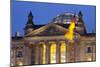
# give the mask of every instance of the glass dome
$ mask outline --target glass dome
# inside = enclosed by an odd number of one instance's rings
[[[58,15],[53,19],[52,23],[61,23],[66,24],[70,24],[71,20],[72,22],[72,17],[76,16],[75,17],[76,21],[77,24],[78,19],[78,15],[76,15],[72,13],[66,13]]]

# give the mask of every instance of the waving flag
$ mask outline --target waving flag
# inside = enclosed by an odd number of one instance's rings
[[[73,40],[74,36],[74,32],[75,24],[75,15],[72,19],[72,20],[69,26],[68,30],[65,35],[65,38],[69,40]]]

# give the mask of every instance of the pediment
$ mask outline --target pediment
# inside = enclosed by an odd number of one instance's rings
[[[51,36],[60,35],[64,35],[66,33],[67,29],[59,25],[52,23],[50,24],[48,24],[40,28],[35,30],[25,36]]]

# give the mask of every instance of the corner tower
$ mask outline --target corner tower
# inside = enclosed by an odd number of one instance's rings
[[[34,28],[33,16],[31,10],[28,16],[28,20],[26,24],[24,29],[24,33],[25,35],[33,31],[34,30],[33,26]]]
[[[88,33],[86,31],[86,27],[85,27],[83,19],[83,15],[81,11],[79,11],[78,15],[78,19],[76,29],[77,32],[82,35]]]

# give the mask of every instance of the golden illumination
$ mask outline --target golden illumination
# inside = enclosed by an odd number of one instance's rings
[[[50,63],[56,63],[56,45],[57,44],[53,43],[50,48]]]
[[[18,62],[18,65],[21,66],[23,65],[23,62],[19,61],[21,62]]]
[[[90,57],[87,58],[88,61],[92,61],[92,58]]]
[[[75,22],[73,18],[72,22],[71,22],[67,32],[66,31],[65,38],[69,40],[73,40],[74,36],[74,34]]]
[[[42,63],[43,64],[47,63],[46,62],[45,59],[46,61],[45,57],[46,59],[46,46],[44,42],[42,42],[40,43],[41,49],[41,53],[42,59],[41,57]]]
[[[62,43],[60,48],[61,56],[61,63],[66,62],[66,44],[64,43]]]
[[[11,66],[14,66],[13,62],[12,64],[11,62]]]
[[[46,56],[45,57],[46,51],[46,47],[44,43],[43,46],[43,64],[47,63],[45,62]]]

